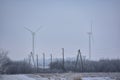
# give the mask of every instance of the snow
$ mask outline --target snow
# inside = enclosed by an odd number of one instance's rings
[[[112,79],[108,77],[84,77],[86,78],[82,78],[82,80],[114,80],[116,79]]]
[[[2,75],[0,78],[0,80],[35,80],[35,79],[27,77],[28,76],[22,75]]]
[[[0,78],[0,80],[50,80],[47,78],[37,77],[31,78],[33,77],[29,77],[26,75],[1,75]]]
[[[33,74],[29,75],[23,75],[25,74],[21,75],[0,75],[0,80],[75,80],[70,76],[62,76],[58,75],[60,76],[54,76],[56,75],[52,76],[48,77],[48,76],[41,77],[41,76]],[[108,77],[82,77],[82,80],[114,80],[116,79],[112,79]]]

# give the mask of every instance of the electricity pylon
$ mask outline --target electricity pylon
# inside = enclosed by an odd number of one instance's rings
[[[83,62],[82,55],[80,50],[79,48],[76,61],[75,66],[75,72],[77,70],[77,66],[79,62],[79,58],[80,60],[80,65],[82,66],[78,67],[82,69],[80,69],[82,73],[83,71]]]

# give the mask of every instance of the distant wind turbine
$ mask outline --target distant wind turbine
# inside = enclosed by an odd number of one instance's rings
[[[91,41],[93,33],[92,32],[92,21],[91,24],[91,28],[90,32],[87,33],[89,37],[89,60],[91,60]]]
[[[29,31],[32,35],[32,53],[31,53],[33,60],[33,62],[35,65],[34,60],[34,54],[35,56],[34,48],[34,44],[35,40],[34,42],[35,36],[35,34],[42,28],[40,27],[35,31],[33,31],[26,27],[24,27],[25,29]]]

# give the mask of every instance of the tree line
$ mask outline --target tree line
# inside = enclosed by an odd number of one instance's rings
[[[76,60],[64,60],[64,66],[63,64],[63,60],[61,59],[60,59],[53,61],[49,64],[49,68],[44,68],[44,69],[39,67],[37,68],[33,66],[35,65],[30,64],[28,61],[24,60],[18,61],[14,61],[12,60],[7,56],[8,52],[3,50],[0,50],[0,74],[17,74],[22,73],[20,74],[25,73],[23,74],[32,73],[49,73],[54,72],[52,73],[57,72],[57,73],[60,72],[71,72],[69,71],[74,72],[120,72],[120,59],[102,59],[98,61],[84,60],[81,61],[81,59],[78,60],[77,63],[76,65]]]
[[[102,59],[98,61],[94,61],[86,60],[83,62],[83,68],[81,68],[82,66],[80,62],[79,63],[79,64],[75,66],[76,61],[68,61],[70,60],[66,61],[65,61],[64,65],[65,64],[64,66],[65,70],[63,70],[62,63],[62,61],[56,61],[51,64],[50,63],[50,68],[54,69],[52,70],[57,70],[58,71],[59,69],[59,72],[70,72],[68,71],[75,72],[120,72],[120,59],[110,59],[112,60],[108,59]]]

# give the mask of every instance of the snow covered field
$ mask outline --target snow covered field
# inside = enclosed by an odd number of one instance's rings
[[[0,78],[0,80],[35,80],[32,78],[30,78],[24,75],[2,75]]]
[[[112,79],[108,77],[88,77],[86,78],[82,78],[82,80],[114,80],[116,79]]]
[[[54,73],[52,74],[25,74],[11,75],[0,75],[0,80],[80,80],[80,78],[83,80],[120,80],[120,73],[115,73],[117,74],[113,73],[115,74],[111,73],[102,73],[104,74],[100,73],[95,73],[97,74],[93,73],[66,73],[60,74]]]

